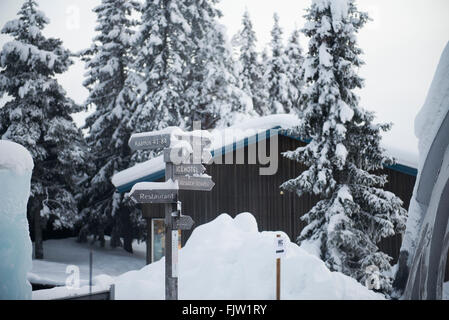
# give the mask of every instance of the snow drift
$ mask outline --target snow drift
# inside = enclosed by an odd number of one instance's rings
[[[445,48],[440,60],[425,103],[415,121],[415,133],[419,140],[419,162],[418,175],[409,209],[409,217],[399,260],[400,264],[396,278],[396,287],[400,292],[405,288],[403,297],[407,299],[442,299],[444,268],[446,261],[448,231],[447,226],[448,217],[447,210],[447,205],[449,182],[449,47],[449,42]]]
[[[31,299],[31,286],[27,279],[27,272],[31,271],[32,261],[32,246],[29,234],[27,215],[27,204],[30,193],[30,184],[33,166],[33,161],[28,151],[20,145],[9,141],[0,140],[0,252],[0,300],[19,299]]]
[[[197,227],[184,248],[180,251],[179,262],[179,298],[184,300],[191,299],[195,300],[266,299],[275,299],[275,242],[276,234],[280,234],[287,239],[287,254],[282,260],[282,299],[383,299],[382,295],[372,292],[354,280],[340,273],[329,271],[321,260],[305,251],[289,241],[287,235],[281,232],[259,232],[255,218],[250,213],[242,213],[234,219],[225,213],[210,223]],[[115,278],[117,299],[145,299],[156,300],[165,298],[164,259],[136,271],[132,271]]]
[[[429,151],[446,115],[449,111],[449,42],[443,52],[424,105],[415,119],[415,134],[419,140],[419,159],[418,172],[422,173]],[[422,178],[420,173],[416,181],[414,193],[411,202],[409,210],[409,217],[406,232],[401,250],[407,251],[411,253],[415,247],[421,224],[424,218],[423,215],[426,210],[416,201],[418,187]]]

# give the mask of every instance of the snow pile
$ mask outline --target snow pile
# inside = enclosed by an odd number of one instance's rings
[[[33,260],[33,268],[28,274],[28,279],[31,283],[47,285],[61,286],[65,286],[67,280],[70,275],[67,271],[69,266],[75,266],[79,267],[80,286],[86,286],[89,282],[89,253],[91,249],[93,253],[93,269],[94,285],[99,285],[95,279],[99,276],[104,275],[115,277],[132,270],[136,270],[145,266],[146,252],[146,246],[145,242],[138,242],[136,239],[133,243],[133,254],[127,252],[122,248],[110,248],[110,236],[105,236],[105,247],[101,247],[99,243],[90,245],[92,239],[90,236],[88,243],[78,243],[76,238],[61,239],[44,241],[45,255],[44,260]],[[43,291],[39,289],[40,297],[47,299]],[[33,292],[33,300],[34,298],[36,292]]]
[[[415,119],[415,133],[419,141],[419,157],[418,172],[422,172],[425,163],[434,140],[443,122],[449,111],[449,42],[445,48],[442,55],[424,105]],[[419,174],[416,181],[415,188],[410,205],[406,231],[401,250],[405,251],[412,252],[415,247],[421,224],[424,218],[423,216],[427,209],[422,206],[417,200],[418,187],[421,180],[421,175]]]
[[[27,272],[31,270],[32,264],[32,249],[28,226],[27,215],[27,205],[30,192],[30,184],[33,165],[33,161],[28,151],[23,147],[17,144],[6,141],[0,141],[0,244],[0,300],[13,299],[31,299],[31,286],[27,279]]]
[[[0,140],[0,170],[3,169],[14,171],[19,174],[23,174],[26,172],[32,171],[34,166],[33,160],[31,156],[27,150],[22,146],[13,142],[5,140]]]
[[[138,190],[178,190],[179,188],[178,181],[168,180],[170,181],[162,182],[146,182],[135,184],[130,193],[131,194]]]
[[[259,233],[256,219],[250,213],[244,213],[233,219],[225,213],[210,223],[197,227],[185,247],[179,253],[179,299],[186,300],[221,299],[225,300],[236,299],[275,299],[275,239],[277,233],[288,239],[284,233],[265,232]],[[281,276],[282,299],[383,299],[382,295],[372,292],[351,278],[339,273],[329,271],[321,260],[303,250],[293,243],[287,240],[287,253],[281,264]],[[165,259],[145,267],[139,271],[132,271],[115,278],[116,299],[165,299],[164,291]]]
[[[445,117],[449,110],[449,42],[444,50],[424,105],[415,119],[415,134],[419,141],[420,165],[423,165],[429,149]]]

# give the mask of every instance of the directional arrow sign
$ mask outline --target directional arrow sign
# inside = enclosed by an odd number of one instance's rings
[[[205,173],[206,172],[206,168],[201,164],[182,164],[180,165],[174,165],[174,169],[173,171],[175,176],[191,175],[189,176],[196,175],[201,175]]]
[[[195,223],[193,219],[189,216],[180,216],[180,217],[175,219],[174,224],[174,229],[185,230],[191,230],[193,226]]]
[[[201,177],[179,176],[175,176],[174,179],[178,181],[179,187],[180,190],[184,190],[205,191],[211,191],[215,185],[215,183],[213,182],[211,177]]]
[[[130,196],[132,200],[136,203],[143,204],[150,204],[173,203],[177,203],[178,199],[178,190],[135,190]]]
[[[133,151],[140,150],[152,150],[157,149],[168,148],[170,145],[171,134],[160,134],[156,135],[146,134],[136,134],[131,137],[129,142],[129,146]]]

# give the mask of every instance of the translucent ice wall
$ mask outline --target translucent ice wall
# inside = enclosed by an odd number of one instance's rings
[[[25,148],[15,143],[3,140],[0,140],[0,300],[31,299],[31,286],[27,279],[27,273],[31,270],[32,264],[32,246],[30,238],[27,217],[27,204],[30,193],[30,183],[33,166],[33,161],[31,156]]]

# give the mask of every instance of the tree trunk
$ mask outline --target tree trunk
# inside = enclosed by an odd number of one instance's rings
[[[111,235],[110,246],[113,248],[121,247],[122,245],[122,244],[119,231],[117,227],[115,225],[112,230]]]
[[[124,250],[130,253],[134,253],[133,252],[132,244],[133,240],[132,234],[131,236],[127,231],[124,236]]]
[[[40,210],[34,210],[34,239],[35,259],[43,260],[44,256],[43,248],[42,229],[40,213]]]
[[[86,243],[88,242],[88,238],[89,232],[87,224],[80,229],[80,230],[77,241],[80,243]]]
[[[121,213],[122,227],[122,235],[124,239],[124,250],[130,253],[133,253],[132,242],[133,242],[132,225],[130,218],[130,214],[128,210],[124,209]]]
[[[104,248],[105,247],[105,243],[104,230],[102,229],[101,228],[99,236],[99,240],[101,248]]]

